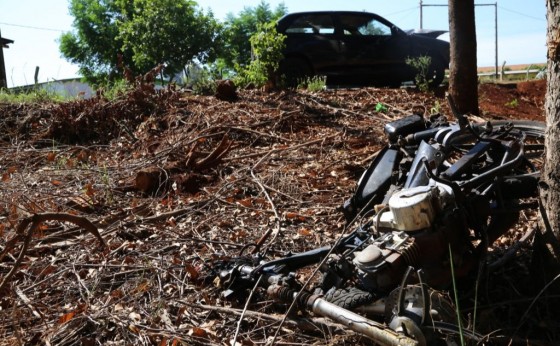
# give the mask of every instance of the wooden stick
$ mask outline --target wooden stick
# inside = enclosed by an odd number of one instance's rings
[[[90,221],[87,218],[79,216],[66,213],[41,213],[39,214],[35,214],[31,217],[34,222],[42,223],[48,221],[54,221],[69,222],[83,228],[97,238],[102,246],[102,247],[106,248],[107,246],[103,238],[100,234],[96,226]]]
[[[328,330],[335,331],[337,330],[346,333],[351,332],[342,329],[339,325],[323,318],[315,318],[311,319],[299,317],[284,321],[286,326],[298,328],[307,331],[315,331],[324,332]],[[240,309],[217,306],[197,304],[194,304],[180,300],[178,300],[177,303],[193,308],[198,308],[206,310],[215,311],[220,313],[240,315],[244,312]],[[278,316],[258,312],[250,310],[246,310],[243,314],[247,317],[270,321],[277,323],[281,322],[282,318]]]

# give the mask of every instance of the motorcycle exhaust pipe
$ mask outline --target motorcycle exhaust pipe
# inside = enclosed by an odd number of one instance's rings
[[[345,326],[350,329],[367,337],[377,343],[384,346],[422,346],[418,341],[407,336],[396,332],[384,325],[366,318],[353,312],[329,302],[318,296],[303,292],[298,296],[298,292],[285,287],[274,285],[270,285],[267,291],[269,295],[275,299],[286,301],[292,301],[297,298],[297,302],[299,306],[305,307],[317,315],[328,318]]]

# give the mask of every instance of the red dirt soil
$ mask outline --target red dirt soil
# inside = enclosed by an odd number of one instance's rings
[[[494,117],[506,119],[521,119],[545,121],[544,110],[544,100],[546,92],[546,80],[535,80],[531,81],[522,82],[515,84],[480,84],[479,89],[479,106],[482,112],[482,117]]]

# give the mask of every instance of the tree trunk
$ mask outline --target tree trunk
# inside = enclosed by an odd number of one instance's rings
[[[538,275],[547,282],[560,272],[560,145],[560,0],[547,0],[547,20],[548,24],[547,41],[547,62],[547,91],[545,103],[545,109],[547,125],[545,136],[545,162],[540,184],[541,210],[542,221],[541,226],[541,232],[536,235],[534,258],[537,264],[533,267],[539,271]]]
[[[472,114],[479,115],[478,102],[478,86],[476,49],[475,11],[474,0],[449,0],[450,53],[450,59],[449,93],[453,100],[459,112],[463,114],[471,113]]]

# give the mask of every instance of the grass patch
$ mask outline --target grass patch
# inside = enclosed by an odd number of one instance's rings
[[[316,92],[321,91],[326,89],[326,76],[313,76],[305,79],[301,81],[298,85],[298,89],[305,89],[309,91]]]
[[[70,98],[54,91],[50,90],[47,88],[32,88],[27,90],[19,88],[10,90],[8,89],[0,89],[0,103],[34,103],[57,102],[61,102],[68,101]]]

